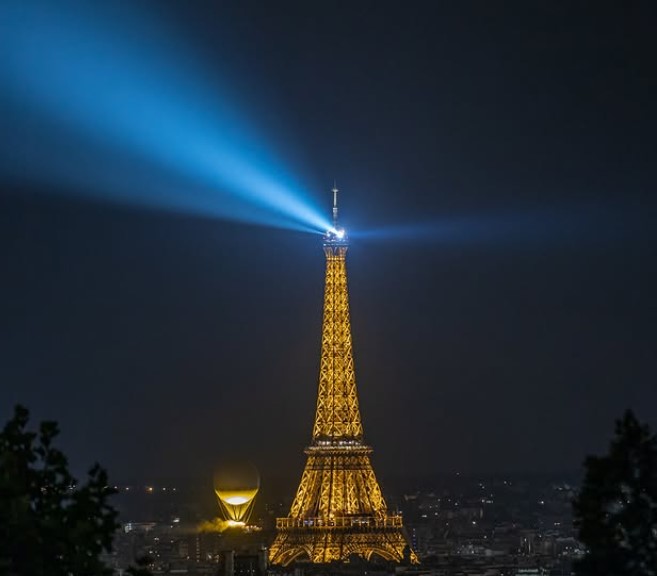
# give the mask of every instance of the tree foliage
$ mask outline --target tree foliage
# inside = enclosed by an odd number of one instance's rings
[[[574,502],[575,523],[579,531],[579,539],[587,548],[586,556],[575,564],[576,574],[584,576],[657,576],[657,437],[652,434],[647,426],[640,424],[632,412],[628,410],[622,419],[617,420],[615,434],[606,457],[589,456],[585,462],[585,478],[580,492]]]
[[[153,560],[150,556],[142,556],[137,558],[134,565],[130,566],[126,571],[127,576],[153,576],[149,568],[149,567]]]
[[[111,573],[98,558],[102,552],[110,550],[114,533],[117,528],[116,512],[108,501],[114,489],[109,488],[106,472],[97,464],[90,469],[86,483],[79,486],[69,471],[66,456],[52,444],[59,432],[57,424],[53,422],[41,422],[37,433],[27,430],[29,414],[25,407],[17,406],[11,419],[0,433],[0,575],[33,576],[93,576]]]

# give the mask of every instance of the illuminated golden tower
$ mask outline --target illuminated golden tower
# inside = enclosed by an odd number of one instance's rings
[[[270,561],[274,564],[286,565],[297,559],[308,559],[314,563],[348,560],[350,556],[357,555],[369,560],[375,555],[397,562],[407,559],[417,563],[417,558],[411,549],[402,524],[402,516],[389,514],[370,461],[371,448],[363,443],[363,432],[355,380],[349,312],[346,267],[347,238],[344,230],[338,227],[337,189],[333,187],[333,227],[325,236],[323,246],[326,257],[326,270],[319,383],[316,412],[311,443],[305,451],[308,458],[294,501],[287,517],[277,519],[277,535],[270,549]]]

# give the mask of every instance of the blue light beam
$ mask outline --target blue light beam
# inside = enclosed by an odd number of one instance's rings
[[[265,139],[230,96],[226,88],[202,80],[216,75],[216,70],[204,70],[198,58],[193,57],[173,30],[165,30],[165,23],[135,10],[134,4],[5,0],[0,11],[0,71],[5,136],[0,170],[9,178],[58,187],[104,200],[199,214],[264,225],[323,233],[331,224],[301,184],[291,177],[264,145]]]
[[[597,203],[574,203],[558,206],[545,206],[539,209],[503,211],[474,215],[452,215],[430,221],[394,225],[357,231],[351,234],[352,238],[364,241],[389,242],[407,242],[453,246],[502,246],[518,249],[534,249],[540,246],[566,246],[606,244],[625,238],[644,234],[648,228],[647,221],[630,206],[618,203],[605,204]]]

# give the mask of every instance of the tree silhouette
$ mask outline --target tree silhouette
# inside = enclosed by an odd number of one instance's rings
[[[149,566],[153,560],[151,557],[146,555],[147,556],[142,556],[136,559],[135,564],[129,567],[126,571],[127,576],[152,576]]]
[[[582,576],[657,576],[657,438],[628,410],[622,419],[617,420],[615,434],[606,457],[589,456],[585,461],[585,477],[580,493],[573,502],[576,526],[579,530],[579,539],[588,548],[584,558],[575,563],[575,573]]]
[[[114,533],[118,526],[116,520],[117,513],[109,503],[109,498],[115,491],[108,486],[107,473],[97,464],[90,469],[86,483],[79,486],[69,471],[66,456],[52,444],[60,430],[55,422],[41,422],[38,433],[27,430],[29,411],[21,406],[16,406],[13,417],[0,433],[0,575],[25,576],[93,576],[111,573],[98,557],[104,551],[110,551]]]

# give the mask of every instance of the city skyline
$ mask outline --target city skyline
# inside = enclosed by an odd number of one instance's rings
[[[628,407],[657,429],[655,262],[657,251],[654,146],[656,88],[650,83],[651,6],[607,3],[568,6],[509,4],[499,11],[482,2],[398,9],[393,3],[310,7],[289,3],[280,8],[199,3],[185,7],[171,1],[149,16],[176,31],[171,42],[191,47],[240,96],[254,123],[307,187],[306,200],[329,219],[333,179],[341,190],[341,212],[350,235],[350,295],[360,398],[367,443],[376,447],[373,462],[383,486],[388,478],[471,472],[577,472],[586,454],[605,450],[616,418]],[[226,217],[68,197],[62,183],[18,183],[3,172],[0,217],[3,251],[0,418],[7,419],[15,402],[24,403],[36,417],[60,421],[64,446],[78,472],[98,459],[114,478],[209,477],[218,462],[237,453],[249,456],[265,478],[284,472],[295,479],[304,467],[302,449],[310,439],[319,365],[323,273],[320,236],[283,228],[247,225]],[[46,121],[28,107],[8,106],[10,113],[2,142],[3,164],[37,146],[46,153],[57,139],[40,140]],[[134,186],[150,186],[132,157],[123,164],[141,175]],[[73,158],[80,155],[80,142],[60,136]]]

